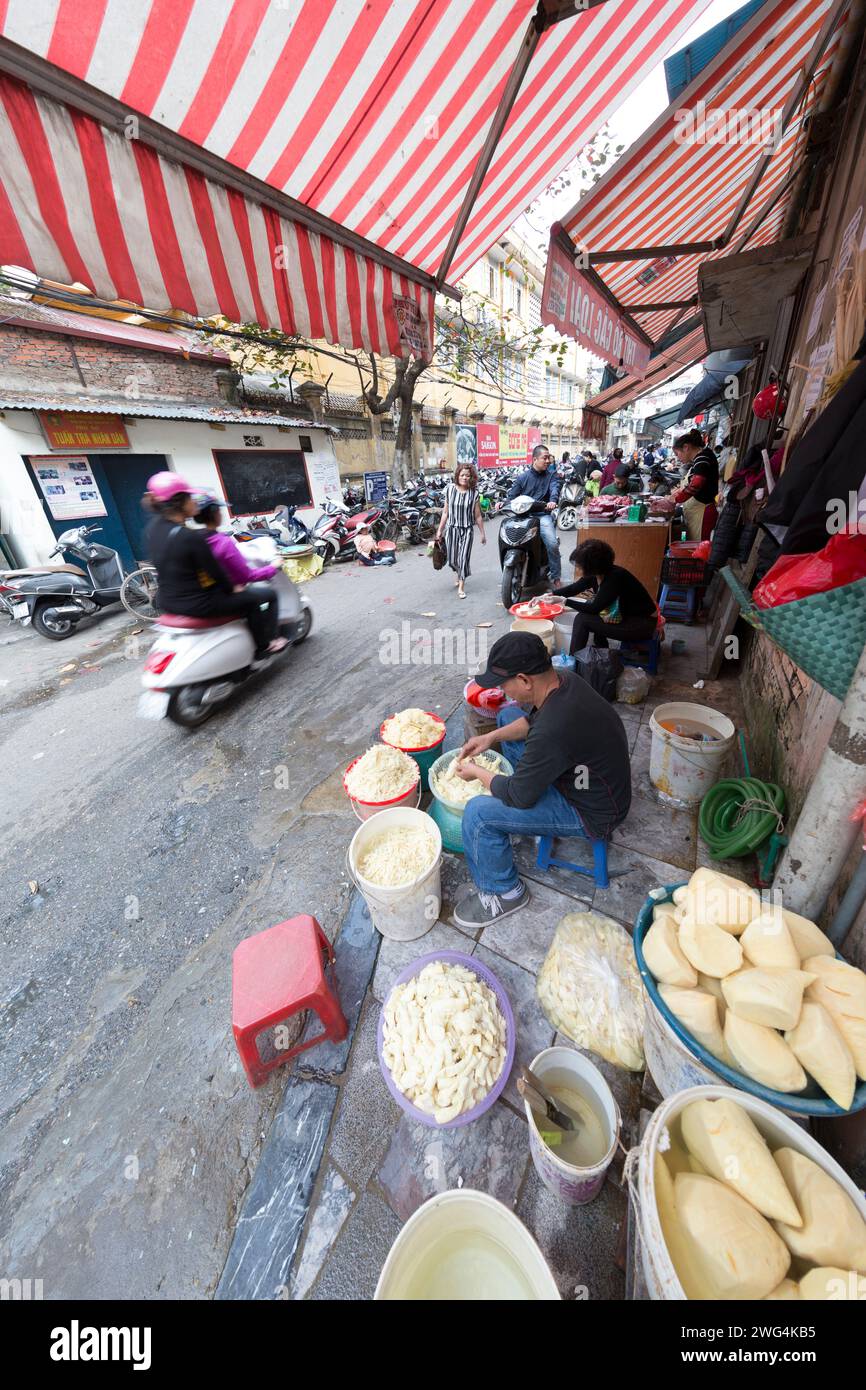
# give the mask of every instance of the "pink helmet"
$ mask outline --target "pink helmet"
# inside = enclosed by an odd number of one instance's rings
[[[174,497],[183,493],[193,493],[194,487],[177,474],[169,471],[162,471],[150,477],[147,484],[147,491],[156,501],[164,503],[169,501]]]

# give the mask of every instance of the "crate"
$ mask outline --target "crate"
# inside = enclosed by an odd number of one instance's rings
[[[680,588],[703,587],[707,584],[706,563],[702,560],[667,555],[663,558],[661,573],[661,583],[672,588]]]

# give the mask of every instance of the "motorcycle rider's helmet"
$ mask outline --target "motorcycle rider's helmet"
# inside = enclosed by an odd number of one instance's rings
[[[171,501],[174,497],[184,494],[193,494],[195,490],[192,485],[178,474],[170,471],[163,471],[151,476],[147,483],[147,493],[156,503],[163,504]]]
[[[214,492],[209,490],[202,490],[194,493],[192,498],[197,508],[193,518],[198,522],[203,523],[209,519],[214,511],[221,513],[225,505],[224,501]]]

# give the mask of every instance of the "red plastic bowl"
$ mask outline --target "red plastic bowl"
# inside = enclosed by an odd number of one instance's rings
[[[491,710],[498,710],[505,702],[507,698],[504,692],[498,687],[488,688],[481,688],[474,680],[470,680],[464,689],[464,699],[475,708]]]
[[[350,800],[360,807],[372,807],[378,810],[402,804],[410,796],[416,793],[420,776],[420,771],[415,763],[416,776],[414,781],[404,792],[393,798],[383,801],[367,801],[352,795],[347,787],[347,777],[362,755],[353,759],[346,769],[343,778],[343,788]]]
[[[564,610],[565,605],[557,603],[551,604],[541,604],[538,612],[530,615],[524,615],[517,611],[523,604],[519,603],[512,606],[509,611],[512,616],[519,618],[523,621],[550,620],[560,615]]]

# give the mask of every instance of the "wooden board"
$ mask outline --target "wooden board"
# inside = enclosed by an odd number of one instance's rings
[[[627,569],[637,577],[655,600],[658,596],[662,560],[669,542],[670,526],[644,522],[620,525],[615,523],[584,523],[578,525],[576,545],[590,539],[606,541],[613,548],[617,564]]]

